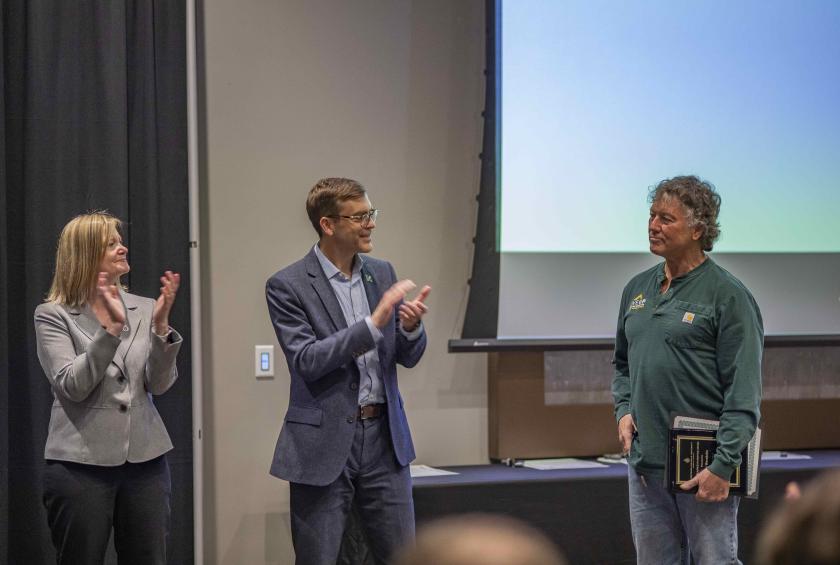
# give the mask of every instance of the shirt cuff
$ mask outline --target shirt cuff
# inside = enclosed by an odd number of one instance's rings
[[[161,335],[157,334],[152,328],[152,333],[159,342],[168,345],[173,344],[178,342],[182,339],[179,333],[176,331],[170,326],[169,326],[165,334]]]
[[[380,329],[374,325],[370,316],[366,316],[364,319],[368,327],[372,337],[375,343],[379,343],[384,337]]]
[[[155,330],[153,326],[152,328],[152,333],[159,338],[166,340],[172,332],[172,328],[169,326],[164,334],[158,334]]]
[[[734,471],[734,467],[725,464],[719,461],[716,457],[708,467],[708,470],[715,475],[729,482]]]
[[[113,347],[114,352],[120,344],[121,340],[119,336],[115,336],[107,331],[104,327],[100,327],[97,331],[92,341],[95,342],[103,342],[103,341]]]
[[[629,405],[625,404],[619,404],[615,409],[615,414],[616,422],[618,422],[626,415],[631,413]]]
[[[406,331],[400,324],[399,330],[405,338],[409,341],[415,341],[419,338],[423,331],[423,324],[421,320],[415,329],[411,331]]]

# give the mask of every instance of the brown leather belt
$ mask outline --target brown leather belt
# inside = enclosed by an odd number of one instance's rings
[[[387,404],[381,403],[383,404],[374,404],[359,406],[358,419],[363,420],[378,418],[386,413]]]

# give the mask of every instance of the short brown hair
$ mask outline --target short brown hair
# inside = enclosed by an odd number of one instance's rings
[[[756,562],[765,565],[824,565],[840,563],[840,479],[840,471],[829,471],[820,476],[804,488],[800,500],[784,500],[781,507],[772,515],[758,537]]]
[[[701,225],[704,229],[700,242],[704,251],[711,251],[714,243],[720,235],[720,225],[717,221],[721,203],[721,199],[712,184],[695,176],[679,176],[663,180],[655,187],[650,190],[649,200],[651,204],[663,198],[674,198],[683,204],[687,214],[690,227]]]
[[[53,281],[46,300],[73,307],[81,306],[87,302],[97,279],[100,264],[104,255],[110,238],[120,232],[122,225],[120,220],[106,211],[100,210],[76,216],[65,225],[58,240]]]
[[[365,188],[357,181],[348,178],[330,177],[318,181],[309,192],[306,203],[307,214],[313,227],[320,237],[322,233],[320,225],[320,218],[338,214],[340,204],[345,201],[364,198],[366,192]]]

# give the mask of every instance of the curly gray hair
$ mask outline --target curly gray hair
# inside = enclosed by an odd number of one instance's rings
[[[651,204],[662,199],[676,198],[685,207],[690,227],[701,225],[704,231],[700,241],[704,251],[711,251],[714,243],[720,235],[720,225],[718,221],[721,199],[714,186],[707,181],[703,181],[696,176],[679,176],[664,180],[650,189],[648,200]]]

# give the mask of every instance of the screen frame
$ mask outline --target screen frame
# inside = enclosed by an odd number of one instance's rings
[[[498,338],[500,286],[501,240],[501,185],[502,149],[501,138],[504,126],[501,122],[502,88],[502,0],[485,0],[485,95],[483,144],[481,155],[481,176],[479,192],[477,196],[478,210],[471,277],[468,282],[469,292],[460,339],[449,339],[448,352],[471,352],[582,349],[609,349],[614,347],[614,338],[600,337],[585,338],[573,337],[539,338]],[[767,346],[832,346],[840,344],[840,334],[775,334],[764,336]]]

